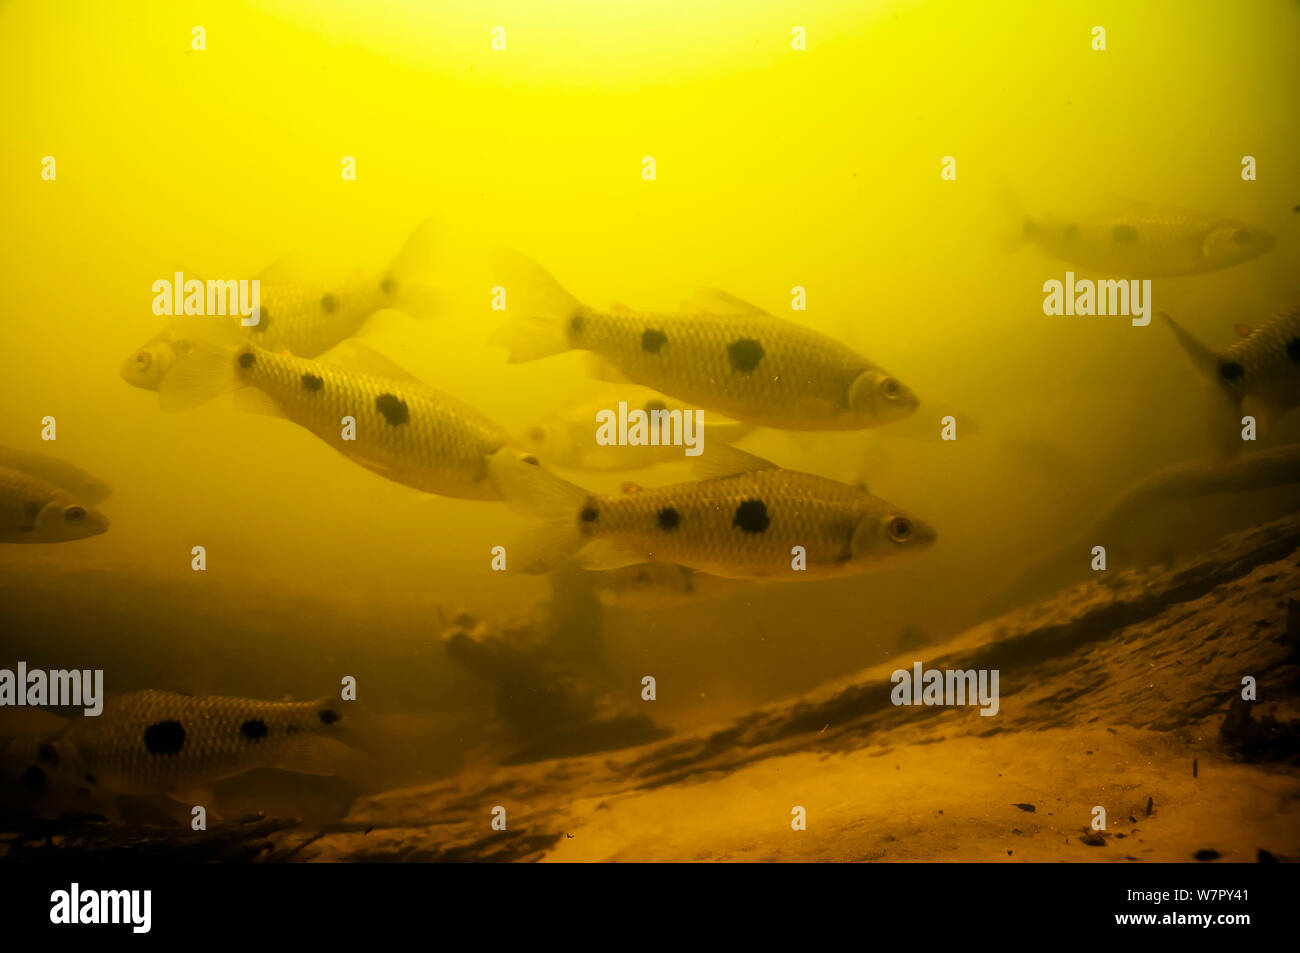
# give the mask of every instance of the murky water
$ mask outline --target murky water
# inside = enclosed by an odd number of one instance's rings
[[[103,670],[107,692],[155,689],[262,699],[318,699],[353,678],[365,723],[353,740],[372,760],[348,776],[348,793],[373,792],[498,763],[614,749],[702,730],[896,658],[900,665],[1006,607],[1093,579],[1091,546],[1109,547],[1108,573],[1178,562],[1231,533],[1296,511],[1295,482],[1149,505],[1104,539],[1079,538],[1130,485],[1169,466],[1210,457],[1223,436],[1204,381],[1156,312],[1165,312],[1214,350],[1298,302],[1297,4],[1111,3],[1073,11],[1029,3],[654,4],[409,2],[204,4],[13,3],[0,7],[4,203],[0,445],[60,457],[111,484],[105,534],[57,544],[0,544],[0,665]],[[617,391],[579,350],[512,365],[492,335],[519,300],[489,251],[503,245],[533,257],[592,311],[675,312],[698,286],[719,288],[794,326],[825,334],[906,384],[921,403],[905,420],[839,431],[754,428],[738,445],[782,467],[866,487],[938,533],[928,552],[844,578],[702,581],[602,603],[599,580],[568,566],[546,576],[492,568],[535,521],[500,502],[431,495],[363,467],[285,417],[248,413],[224,395],[185,412],[162,413],[157,392],[127,385],[120,366],[169,324],[154,308],[158,280],[259,278],[340,296],[357,276],[383,277],[421,222],[421,255],[401,273],[422,307],[381,311],[358,332],[365,346],[491,419],[517,443],[537,419]],[[1044,315],[1045,282],[1075,277],[1150,279],[1146,317]],[[556,470],[565,479],[602,495],[699,479],[685,452],[673,463],[627,471]],[[1135,268],[1101,273],[1050,255],[1027,220],[1101,242]],[[231,803],[299,816],[315,782],[263,773],[262,789],[226,791]],[[1139,257],[1167,219],[1196,260],[1160,274]],[[1300,416],[1270,421],[1247,451],[1300,440]],[[1021,574],[1078,538],[1078,560],[1029,578]],[[1245,259],[1221,262],[1211,234],[1222,231]],[[656,701],[643,701],[643,677],[656,679]]]

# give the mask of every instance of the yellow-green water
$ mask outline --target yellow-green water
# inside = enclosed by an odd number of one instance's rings
[[[6,602],[0,658],[50,667],[104,667],[110,689],[168,688],[269,698],[317,696],[351,674],[374,709],[466,720],[411,771],[451,762],[483,740],[492,694],[444,656],[440,613],[527,614],[551,592],[547,580],[490,572],[490,552],[525,524],[502,505],[427,497],[357,467],[288,421],[238,413],[226,400],[170,417],[117,375],[122,359],[161,329],[150,286],[175,273],[249,278],[288,252],[342,267],[381,266],[422,218],[437,222],[439,316],[384,326],[375,348],[512,429],[593,393],[577,354],[514,366],[486,342],[495,322],[485,249],[506,244],[536,257],[585,303],[671,310],[697,285],[715,286],[844,341],[904,379],[923,400],[914,419],[877,430],[801,437],[762,433],[744,444],[786,466],[868,485],[936,526],[940,542],[925,558],[839,582],[763,586],[704,605],[603,615],[603,677],[635,701],[647,671],[663,685],[654,717],[674,727],[695,727],[884,659],[908,627],[936,639],[982,618],[983,601],[1144,473],[1209,451],[1198,378],[1165,328],[1114,318],[1046,318],[1041,285],[1069,268],[1032,247],[1007,248],[1021,224],[1006,195],[1035,213],[1075,208],[1116,195],[1239,218],[1276,236],[1272,252],[1230,269],[1154,282],[1155,303],[1217,348],[1300,297],[1296,102],[1300,8],[1294,3],[885,3],[499,2],[9,3],[0,6],[0,184],[6,226],[0,234],[0,444],[56,453],[112,483],[109,533],[80,543],[0,549]],[[1189,546],[1293,505],[1278,496],[1220,501],[1190,519],[1156,514],[1141,559]],[[941,443],[939,417],[969,414],[979,431]],[[595,489],[610,490],[629,475],[565,474]],[[683,465],[631,476],[649,483],[691,478]],[[191,571],[193,546],[207,547],[208,571]],[[39,440],[45,416],[57,418],[57,442]],[[1242,181],[1244,155],[1257,157],[1258,180]],[[793,287],[807,289],[807,311],[790,310]],[[1093,26],[1106,27],[1107,50],[1091,49]],[[1267,441],[1297,438],[1294,417]],[[940,177],[944,156],[956,158],[956,180]],[[806,28],[806,50],[791,49],[793,28]],[[355,182],[339,174],[346,156],[356,158]],[[42,179],[44,156],[55,158],[57,178]]]

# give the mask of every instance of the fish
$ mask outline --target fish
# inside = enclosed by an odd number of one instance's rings
[[[1216,392],[1232,413],[1234,427],[1239,425],[1239,417],[1244,412],[1256,417],[1263,429],[1268,430],[1283,416],[1300,404],[1300,304],[1282,311],[1222,352],[1207,347],[1165,313],[1160,314],[1192,362],[1214,386]]]
[[[1102,274],[1131,278],[1148,278],[1193,275],[1230,267],[1267,253],[1275,244],[1274,236],[1262,229],[1214,214],[1126,201],[1100,215],[1067,219],[1023,217],[1023,238],[1058,260]]]
[[[938,537],[932,527],[864,489],[815,475],[784,469],[747,452],[724,445],[712,448],[697,467],[704,479],[610,496],[597,496],[545,470],[506,459],[499,461],[497,479],[512,510],[543,520],[543,525],[506,548],[514,567],[526,573],[546,573],[575,554],[589,568],[613,569],[638,563],[668,562],[727,579],[793,581],[854,575],[927,549]]]
[[[0,467],[22,471],[38,477],[63,489],[83,504],[96,504],[109,497],[113,488],[102,480],[72,464],[50,455],[0,446]]]
[[[899,379],[833,338],[769,314],[753,305],[715,289],[697,292],[691,311],[680,313],[641,313],[621,306],[602,313],[579,302],[539,265],[517,252],[497,249],[496,261],[507,291],[516,294],[512,315],[492,334],[492,344],[507,349],[509,363],[531,361],[570,350],[589,351],[611,367],[617,376],[748,424],[794,430],[854,430],[883,425],[909,416],[919,404],[915,394]]]
[[[656,411],[685,414],[693,410],[687,404],[644,387],[628,384],[608,392],[603,396],[573,405],[540,418],[523,430],[515,440],[518,445],[536,454],[551,466],[600,471],[645,468],[661,463],[680,462],[683,458],[683,446],[669,443],[637,445],[600,445],[596,438],[598,426],[597,414],[603,411],[617,411],[621,402],[633,410],[643,410],[648,416]],[[728,443],[741,439],[754,428],[750,426],[705,412],[703,419],[705,443]]]
[[[160,407],[169,412],[187,410],[228,391],[253,392],[241,401],[245,409],[272,416],[281,416],[306,429],[352,461],[385,478],[431,494],[474,500],[502,500],[488,465],[494,454],[514,452],[503,429],[469,404],[429,387],[359,342],[349,341],[330,352],[331,361],[313,360],[274,353],[237,338],[233,341],[194,340],[188,354],[174,365],[159,389]],[[345,439],[344,417],[354,419],[354,439]]]
[[[65,758],[75,753],[77,767],[94,794],[135,796],[162,794],[182,800],[203,798],[213,783],[265,766],[317,776],[335,775],[352,749],[342,740],[350,720],[341,701],[327,697],[308,702],[272,701],[216,696],[194,696],[172,691],[147,690],[109,696],[99,717],[79,717],[56,739]]]
[[[109,522],[106,516],[62,487],[30,473],[8,467],[0,467],[0,543],[59,543],[92,537],[107,532]]]
[[[358,333],[374,313],[385,308],[403,311],[417,318],[430,315],[435,300],[421,278],[429,253],[431,226],[427,221],[414,230],[401,251],[387,269],[378,274],[358,273],[343,277],[320,278],[293,256],[283,259],[260,274],[260,304],[255,325],[243,326],[242,316],[209,316],[207,320],[233,324],[249,340],[265,349],[313,358]],[[174,363],[187,354],[192,344],[178,329],[186,323],[174,322],[125,358],[119,373],[130,385],[155,392]]]
[[[597,598],[603,605],[627,609],[652,610],[688,605],[728,595],[744,587],[745,581],[711,575],[679,564],[662,562],[647,562],[606,570],[585,573],[595,591]]]

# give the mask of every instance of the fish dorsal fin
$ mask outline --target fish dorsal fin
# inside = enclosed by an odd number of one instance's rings
[[[720,290],[711,288],[697,288],[693,294],[690,304],[693,310],[703,313],[723,315],[755,315],[768,314],[764,310],[752,304]]]
[[[693,468],[698,478],[703,479],[718,478],[769,469],[777,469],[777,465],[758,456],[725,444],[709,446],[693,463]]]
[[[419,379],[395,363],[361,342],[348,338],[317,358],[320,362],[375,377],[388,380],[420,383]]]
[[[620,302],[614,302],[610,304],[609,309],[610,314],[615,315],[628,315],[633,313],[633,310],[626,305]]]

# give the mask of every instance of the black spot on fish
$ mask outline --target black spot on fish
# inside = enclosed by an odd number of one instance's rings
[[[268,733],[268,728],[265,722],[260,719],[253,719],[244,722],[241,726],[241,732],[245,738],[252,740],[259,740],[265,737]]]
[[[150,726],[144,731],[144,741],[147,749],[150,753],[159,755],[176,754],[182,749],[185,739],[185,731],[179,722],[172,720],[166,720]]]
[[[1112,236],[1114,241],[1118,243],[1132,243],[1137,241],[1138,237],[1138,232],[1135,227],[1127,225],[1116,225],[1112,230]]]
[[[396,286],[395,280],[391,277],[385,277],[380,283],[379,287],[382,293],[387,296],[391,296],[395,292]]]
[[[749,373],[754,370],[765,355],[764,349],[757,340],[747,339],[739,339],[728,346],[728,355],[733,368],[743,373]]]
[[[341,715],[329,708],[323,708],[318,711],[318,715],[322,723],[329,725],[334,724],[341,720]]]
[[[657,400],[650,400],[645,406],[646,413],[652,413],[656,411],[667,411],[667,406],[663,401]]]
[[[746,500],[737,508],[733,522],[733,525],[748,533],[762,533],[769,527],[770,521],[765,504],[760,500]]]
[[[406,402],[391,394],[385,393],[378,396],[375,402],[376,408],[390,425],[397,426],[409,422],[409,412]]]
[[[88,783],[92,785],[97,784],[97,780],[95,776],[89,772],[84,773],[84,780]]]
[[[1252,240],[1253,236],[1249,231],[1241,229],[1234,230],[1232,237],[1235,244],[1248,245]]]
[[[249,369],[255,364],[255,356],[253,352],[249,351],[245,351],[239,355],[237,362],[240,367],[244,369]]]
[[[265,333],[269,328],[271,317],[269,310],[264,307],[259,306],[258,313],[258,322],[252,326],[253,332],[258,334]]]
[[[329,313],[333,313],[338,308],[338,300],[333,294],[327,293],[321,298],[321,307],[324,312]]]
[[[32,765],[23,774],[23,783],[29,791],[38,792],[44,788],[46,777],[45,772],[38,766]]]
[[[25,505],[24,512],[29,520],[34,520],[40,513],[42,509],[42,505],[37,502],[29,502]]]
[[[1068,241],[1077,238],[1078,234],[1078,229],[1076,225],[1071,224],[1064,227],[1063,234],[1064,239]]]
[[[526,464],[536,466],[540,466],[540,462],[537,457],[530,455],[525,455],[520,459]]]
[[[1300,337],[1290,339],[1286,346],[1286,352],[1290,360],[1296,362],[1300,362]]]
[[[583,522],[595,522],[599,516],[599,509],[593,506],[585,506],[580,512],[580,517]]]
[[[1234,382],[1240,379],[1244,374],[1244,369],[1240,363],[1234,362],[1223,362],[1220,366],[1220,374],[1224,381]]]
[[[657,519],[659,527],[666,531],[676,530],[680,522],[680,515],[676,510],[670,507],[665,507],[659,511]]]
[[[60,762],[58,753],[54,746],[48,743],[43,743],[38,750],[38,757],[41,762],[52,767],[57,767]]]
[[[316,392],[321,390],[323,386],[323,379],[316,375],[308,373],[302,375],[301,380],[303,389],[311,392]]]
[[[645,352],[657,354],[667,341],[667,336],[662,331],[655,329],[646,329],[643,333],[641,341],[642,347]]]

